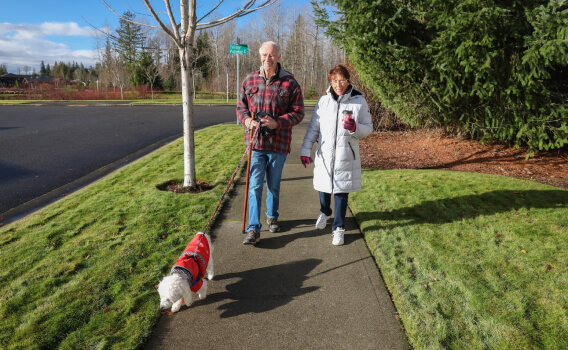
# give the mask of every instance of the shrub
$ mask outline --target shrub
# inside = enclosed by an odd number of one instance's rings
[[[370,113],[372,117],[373,129],[375,131],[380,131],[404,129],[408,126],[390,110],[382,104],[379,98],[360,78],[360,76],[355,67],[349,62],[346,64],[351,74],[350,80],[353,85],[363,93],[368,104]]]
[[[320,12],[319,22],[338,44],[343,44],[363,83],[376,94],[379,100],[409,125],[436,125],[484,140],[496,139],[516,146],[527,145],[530,153],[537,150],[563,147],[568,141],[568,120],[567,116],[568,86],[565,82],[568,74],[568,2],[564,0],[542,0],[499,2],[476,0],[430,0],[407,2],[366,0],[355,2],[348,0],[327,0],[339,9],[341,15],[335,22],[326,20],[325,12]]]

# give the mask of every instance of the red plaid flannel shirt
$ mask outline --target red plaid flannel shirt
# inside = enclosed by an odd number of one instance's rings
[[[236,111],[238,117],[244,126],[245,119],[251,117],[251,113],[265,112],[274,118],[278,124],[278,128],[274,129],[271,134],[260,138],[253,149],[274,151],[282,153],[290,153],[290,146],[293,126],[298,124],[304,119],[304,107],[302,91],[292,74],[288,72],[278,64],[278,69],[275,75],[268,80],[261,75],[259,70],[248,75],[243,82],[241,89]],[[245,145],[248,145],[249,135],[249,130],[245,128]]]

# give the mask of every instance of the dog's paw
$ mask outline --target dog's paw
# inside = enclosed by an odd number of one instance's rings
[[[203,280],[203,283],[201,288],[197,292],[199,299],[203,300],[204,299],[206,298],[207,293],[207,289],[208,285],[206,280]]]
[[[179,311],[182,305],[183,299],[180,299],[172,305],[171,310],[171,311],[175,313],[175,312]]]

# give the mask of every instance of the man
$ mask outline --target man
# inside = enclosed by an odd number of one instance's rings
[[[262,225],[260,221],[260,211],[264,178],[266,173],[267,196],[266,201],[267,210],[266,214],[269,232],[276,232],[280,230],[278,219],[279,199],[282,170],[287,156],[290,151],[290,145],[292,133],[292,127],[300,123],[304,116],[304,106],[301,88],[291,73],[285,70],[279,62],[281,57],[280,47],[274,42],[270,41],[262,44],[259,51],[261,62],[260,70],[253,72],[246,77],[242,84],[236,112],[245,129],[245,143],[248,144],[249,135],[256,127],[260,127],[258,140],[253,140],[250,169],[248,200],[249,206],[249,218],[246,235],[243,244],[255,245],[260,239],[260,232]],[[260,117],[260,121],[254,120],[252,115]]]

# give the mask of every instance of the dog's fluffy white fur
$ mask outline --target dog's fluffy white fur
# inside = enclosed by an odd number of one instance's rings
[[[174,272],[162,279],[158,286],[158,290],[160,297],[160,308],[163,310],[170,308],[172,312],[177,312],[181,307],[184,300],[187,307],[191,306],[192,301],[192,296],[193,292],[190,289],[190,285],[188,280],[184,275]],[[206,276],[209,281],[214,278],[213,247],[209,234],[204,234],[204,237],[208,240],[210,253],[209,260],[207,263]],[[200,299],[205,299],[207,294],[207,280],[203,279],[203,283],[201,288],[196,293]]]

